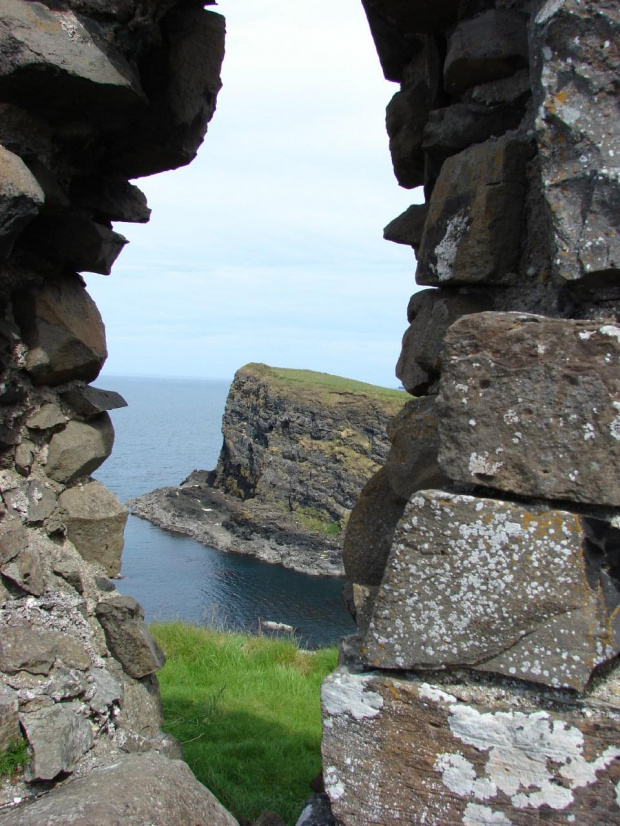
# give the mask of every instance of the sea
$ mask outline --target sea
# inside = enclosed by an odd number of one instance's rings
[[[121,577],[116,582],[119,593],[133,596],[142,604],[147,622],[179,619],[193,624],[256,632],[261,619],[293,625],[300,643],[308,649],[331,644],[356,629],[342,601],[343,578],[313,577],[237,554],[220,552],[189,538],[166,531],[130,514],[126,528]],[[195,469],[214,469],[222,443],[221,422],[230,382],[221,380],[108,377],[98,379],[96,386],[121,393],[129,406],[111,412],[116,435],[113,453],[94,475],[125,503],[131,498],[160,487],[178,485]]]

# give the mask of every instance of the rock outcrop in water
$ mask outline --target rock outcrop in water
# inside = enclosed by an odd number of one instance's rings
[[[223,445],[215,471],[196,471],[177,488],[160,489],[129,502],[134,513],[164,528],[184,533],[221,550],[236,551],[311,574],[342,574],[342,540],[350,512],[364,484],[388,458],[390,447],[387,431],[390,420],[401,410],[408,397],[405,393],[311,371],[281,369],[251,363],[237,371],[228,396],[222,425]]]
[[[118,394],[91,388],[107,356],[104,324],[79,272],[108,273],[126,241],[111,222],[145,222],[150,217],[144,196],[129,179],[186,164],[194,157],[215,107],[224,42],[224,19],[196,0],[31,2],[26,0],[0,1],[0,751],[20,734],[26,737],[32,757],[26,771],[0,785],[0,823],[77,823],[203,822],[229,824],[234,822],[177,759],[181,747],[161,731],[162,713],[156,674],[164,657],[144,625],[142,611],[135,601],[118,595],[109,577],[119,572],[127,511],[112,493],[89,477],[111,452],[114,434],[108,411],[125,404]]]
[[[324,777],[335,815],[342,824],[449,824],[612,823],[620,818],[619,528],[620,524],[620,247],[619,170],[620,9],[612,0],[486,0],[482,2],[363,0],[385,76],[401,85],[387,111],[387,125],[395,174],[402,187],[424,186],[426,204],[414,205],[385,228],[385,238],[413,247],[418,259],[416,283],[433,288],[413,294],[397,372],[409,392],[424,394],[391,424],[391,439],[426,460],[406,462],[396,478],[389,462],[370,482],[351,514],[343,552],[360,633],[342,644],[342,665],[323,685]],[[395,478],[408,500],[404,507],[394,501]]]

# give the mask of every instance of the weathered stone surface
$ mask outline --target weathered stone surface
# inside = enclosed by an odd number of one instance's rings
[[[57,631],[50,631],[22,624],[13,626],[2,626],[0,637],[0,670],[8,674],[25,671],[31,674],[48,674],[55,663],[60,662],[68,667],[84,670],[90,666],[91,660],[83,645],[75,638]]]
[[[39,480],[30,479],[9,490],[5,491],[2,496],[9,513],[17,516],[28,524],[40,524],[51,515],[56,506],[56,496],[49,484]]]
[[[305,802],[304,807],[295,826],[336,826],[336,821],[333,815],[329,799],[325,793],[317,793],[309,797]]]
[[[620,505],[620,493],[617,482],[620,471],[620,374],[617,367],[620,350],[620,327],[600,322],[557,320],[528,315],[487,313],[463,317],[451,327],[446,337],[440,395],[440,465],[451,479],[480,484],[525,495],[615,506]]]
[[[525,195],[525,164],[530,148],[512,138],[505,137],[473,146],[445,161],[432,194],[420,251],[416,279],[419,284],[434,285],[489,283],[502,283],[518,268]]]
[[[439,439],[435,397],[427,397],[409,401],[397,416],[392,419],[388,425],[388,432],[392,445],[384,469],[393,493],[403,501],[407,501],[415,491],[449,485],[448,478],[439,467],[438,462]]]
[[[67,418],[62,412],[59,406],[54,403],[45,403],[33,414],[26,419],[26,425],[29,429],[39,431],[48,430],[67,424]]]
[[[144,223],[148,222],[151,212],[147,205],[146,196],[138,187],[121,178],[96,179],[88,178],[80,178],[73,182],[70,191],[72,202],[82,209],[90,213],[93,219],[98,222],[117,221],[136,223]]]
[[[14,583],[25,592],[38,596],[44,593],[46,585],[45,572],[38,548],[32,547],[23,550],[10,562],[2,567],[2,575]]]
[[[393,220],[384,228],[383,233],[384,239],[397,243],[404,244],[412,246],[417,254],[421,241],[428,208],[427,204],[413,204],[406,211]]]
[[[29,535],[25,528],[15,521],[0,525],[0,567],[4,565],[14,558],[21,552],[27,549],[29,545]]]
[[[34,110],[58,119],[61,113],[66,117],[82,116],[97,119],[102,126],[106,126],[105,118],[117,120],[121,116],[127,116],[145,101],[135,74],[125,59],[97,34],[91,32],[72,11],[51,9],[41,3],[22,0],[2,0],[0,20],[0,41],[3,57],[0,63],[0,94],[5,101],[20,103],[26,100]]]
[[[429,392],[437,392],[437,383],[441,370],[441,352],[446,331],[457,319],[465,315],[491,309],[491,303],[488,295],[479,292],[470,294],[458,292],[454,290],[431,289],[414,293],[409,302],[407,314],[410,325],[403,337],[401,349],[395,372],[406,390],[413,395],[423,394]]]
[[[115,826],[121,822],[126,826],[170,826],[174,824],[202,824],[210,826],[238,826],[237,822],[205,787],[196,780],[187,765],[179,760],[170,760],[156,753],[128,756],[39,798],[33,803],[23,805],[10,811],[2,817],[3,826],[78,826]]]
[[[555,267],[560,277],[569,281],[599,277],[606,283],[620,271],[620,235],[618,231],[618,215],[620,211],[620,122],[617,91],[620,80],[620,14],[616,3],[609,1],[581,3],[577,0],[549,1],[541,3],[533,28],[534,80],[535,99],[538,105],[537,134],[545,196],[548,203],[556,249]]]
[[[29,744],[33,750],[33,757],[28,769],[33,780],[52,780],[62,772],[71,772],[77,760],[92,747],[94,741],[90,723],[81,713],[81,703],[72,702],[65,704],[58,704],[37,712],[20,715],[20,721],[25,731]]]
[[[595,667],[620,651],[620,634],[614,628],[614,617],[620,603],[620,591],[597,566],[586,545],[586,534],[581,518],[565,512],[528,508],[499,501],[426,490],[412,497],[396,530],[383,582],[375,600],[374,612],[365,644],[365,660],[372,666],[408,668],[437,668],[467,665],[557,687],[584,689]]]
[[[517,12],[499,9],[491,9],[471,19],[460,22],[449,39],[448,50],[444,67],[444,80],[447,91],[453,94],[458,94],[474,86],[507,77],[528,65],[528,44],[525,18]]]
[[[127,673],[134,678],[139,679],[153,673],[163,667],[165,660],[163,653],[148,631],[144,622],[144,614],[139,604],[130,596],[118,596],[100,602],[96,607],[96,615],[104,630],[108,647],[112,655],[120,662]]]
[[[24,242],[42,257],[67,270],[83,271],[109,275],[116,259],[127,242],[126,238],[103,224],[97,223],[80,214],[66,212],[59,215],[43,215],[29,226]]]
[[[110,672],[104,669],[93,669],[92,674],[94,679],[95,691],[88,701],[92,711],[100,715],[105,715],[113,704],[117,703],[123,698],[123,692],[121,684],[113,676]]]
[[[85,289],[82,280],[75,277],[56,280],[47,284],[37,291],[18,296],[16,300],[16,316],[29,351],[26,358],[26,366],[35,383],[55,385],[71,379],[95,380],[107,356],[104,326],[97,308]]]
[[[440,91],[440,59],[434,39],[425,38],[424,47],[413,59],[407,68],[401,90],[393,97],[386,110],[386,126],[389,138],[390,151],[395,175],[400,185],[406,188],[412,188],[425,183],[425,158],[422,148],[424,129],[430,110],[434,108]]]
[[[0,681],[0,750],[6,749],[11,743],[19,738],[20,734],[18,708],[19,706],[17,693]]]
[[[127,403],[123,397],[117,392],[105,390],[87,385],[74,387],[63,393],[62,397],[73,409],[79,416],[88,419],[110,410],[126,407]]]
[[[14,241],[27,224],[38,214],[45,200],[44,193],[35,178],[21,159],[0,145],[0,256],[4,257],[10,253]]]
[[[46,473],[53,480],[67,484],[96,470],[111,453],[114,440],[114,432],[111,420],[107,413],[103,413],[97,419],[93,419],[86,423],[71,421],[64,430],[54,435],[50,443]]]
[[[423,134],[422,149],[438,156],[442,159],[454,154],[474,144],[481,143],[492,137],[497,137],[518,126],[524,114],[524,100],[521,106],[513,101],[506,106],[498,105],[492,107],[475,103],[456,103],[447,107],[430,111]]]
[[[324,720],[323,757],[325,783],[335,816],[348,826],[367,826],[369,822],[390,826],[405,823],[438,826],[494,824],[528,826],[538,821],[553,824],[606,824],[618,820],[617,785],[620,779],[620,751],[617,740],[617,696],[613,706],[603,702],[567,702],[560,695],[552,702],[536,692],[472,683],[446,682],[438,685],[418,679],[409,680],[375,674],[354,674],[341,667],[324,681],[322,694]]]
[[[363,489],[350,515],[343,545],[343,561],[347,578],[354,583],[371,586],[380,584],[391,545],[393,533],[404,509],[406,500],[398,498],[393,491],[385,470],[381,468],[369,481]]]
[[[123,534],[129,511],[123,506],[115,495],[99,482],[93,481],[65,490],[57,500],[62,512],[62,520],[66,527],[67,537],[74,545],[84,559],[102,564],[109,576],[116,576],[121,570],[121,556],[124,544]]]

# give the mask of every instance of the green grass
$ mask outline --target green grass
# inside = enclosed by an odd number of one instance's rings
[[[277,812],[291,826],[295,823],[310,792],[309,784],[321,768],[320,746],[321,738],[320,685],[323,678],[336,666],[337,654],[335,647],[313,653],[301,651],[294,640],[247,636],[173,623],[151,625],[151,631],[167,655],[167,664],[159,674],[164,710],[165,729],[182,741],[186,760],[196,775],[236,817],[254,821],[265,809]]]
[[[239,372],[246,373],[270,379],[282,385],[300,390],[317,391],[329,394],[349,394],[365,396],[386,401],[393,401],[397,408],[410,398],[407,394],[400,390],[387,388],[342,377],[309,370],[279,368],[257,363],[250,363],[241,368]]]
[[[335,521],[330,518],[329,514],[316,508],[309,506],[305,506],[294,509],[293,514],[303,526],[310,530],[318,532],[327,535],[338,535],[341,531],[341,525],[340,521]]]
[[[21,738],[17,738],[9,744],[7,748],[0,751],[0,779],[7,777],[13,777],[26,766],[30,758],[28,751],[26,739]]]

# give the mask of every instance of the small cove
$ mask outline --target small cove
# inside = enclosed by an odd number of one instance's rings
[[[256,630],[258,618],[283,622],[296,627],[302,644],[309,647],[331,643],[354,630],[354,625],[342,603],[341,594],[344,580],[332,577],[311,577],[241,555],[220,553],[189,538],[165,531],[130,515],[125,534],[122,577],[117,583],[118,592],[134,596],[143,605],[147,621],[179,619],[196,624],[216,625],[243,630]],[[220,380],[136,378],[106,376],[99,379],[96,386],[119,391],[130,406],[111,412],[117,434],[113,454],[94,476],[109,487],[123,501],[158,487],[178,484],[195,468],[209,469],[215,466],[221,445],[221,423],[229,382]]]

